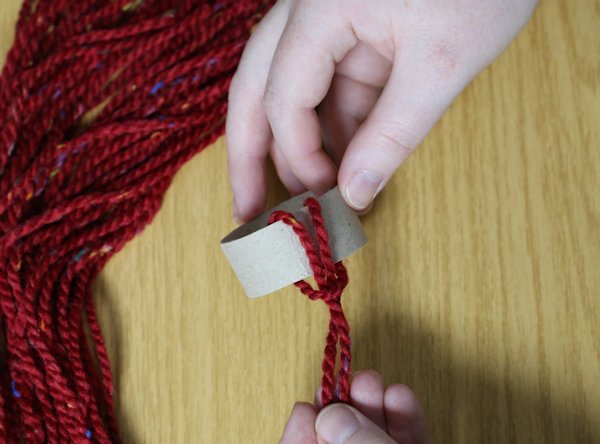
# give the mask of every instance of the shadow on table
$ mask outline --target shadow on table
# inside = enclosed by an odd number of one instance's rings
[[[459,362],[451,356],[447,344],[431,332],[423,331],[410,319],[390,313],[375,314],[365,323],[352,331],[353,347],[353,369],[375,368],[382,373],[386,383],[399,382],[407,384],[415,391],[427,414],[428,428],[433,442],[448,443],[513,443],[517,442],[538,443],[600,443],[600,432],[597,425],[590,420],[590,415],[584,416],[583,404],[561,399],[560,394],[544,392],[534,381],[512,381],[510,373],[505,371],[505,379],[493,380],[468,362]]]

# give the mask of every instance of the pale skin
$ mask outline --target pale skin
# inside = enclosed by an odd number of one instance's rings
[[[314,405],[307,403],[297,403],[293,408],[279,444],[388,444],[397,443],[426,444],[428,440],[424,413],[414,393],[407,386],[396,384],[386,387],[382,378],[377,372],[370,370],[356,373],[351,380],[350,400],[348,404],[333,404],[322,409],[317,399]]]
[[[261,22],[248,43],[231,86],[227,122],[227,138],[230,180],[234,196],[234,218],[241,223],[249,220],[266,208],[266,159],[270,156],[283,184],[293,195],[309,190],[319,193],[338,185],[347,204],[358,211],[367,211],[398,168],[419,145],[455,98],[475,76],[498,56],[527,22],[538,0],[279,0]],[[302,406],[303,417],[310,417]]]

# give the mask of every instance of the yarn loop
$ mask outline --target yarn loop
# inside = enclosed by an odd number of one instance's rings
[[[316,289],[304,280],[299,281],[294,284],[300,291],[312,300],[321,300],[328,306],[330,317],[329,327],[322,365],[323,374],[321,388],[321,401],[324,406],[338,400],[344,402],[349,402],[349,380],[351,357],[351,340],[349,332],[349,326],[344,313],[341,302],[342,293],[348,282],[347,270],[342,262],[334,263],[329,244],[329,237],[322,214],[321,207],[317,199],[310,197],[305,200],[304,204],[307,208],[315,235],[316,239],[315,243],[306,225],[294,217],[291,213],[283,211],[274,211],[269,218],[269,224],[280,221],[290,226],[298,237],[305,251],[317,285]],[[335,376],[338,342],[340,346],[340,363],[337,384]]]

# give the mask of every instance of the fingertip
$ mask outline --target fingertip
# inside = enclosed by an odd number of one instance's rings
[[[320,386],[316,391],[314,397],[314,404],[319,410],[323,408],[322,395],[322,389]]]
[[[370,389],[375,388],[379,389],[380,387],[383,391],[384,385],[384,381],[380,374],[376,370],[370,369],[365,370],[358,370],[352,374],[351,384],[355,385],[358,387],[363,388],[363,384],[366,388]]]
[[[421,406],[414,392],[407,386],[400,384],[394,384],[387,388],[384,395],[384,405],[388,432],[396,441],[401,443],[408,442],[418,444],[428,442],[426,420],[425,415]]]
[[[337,166],[324,150],[321,143],[320,128],[316,114],[313,110],[301,110],[287,115],[273,116],[269,119],[273,129],[273,133],[278,149],[289,168],[290,175],[297,179],[303,188],[320,194],[329,190],[336,184],[338,171]],[[282,175],[282,179],[287,176]]]
[[[373,370],[364,370],[354,374],[350,388],[350,396],[352,405],[364,414],[372,421],[380,427],[385,427],[385,420],[383,408],[384,406],[384,397],[385,385],[383,379],[379,373]]]
[[[312,404],[308,402],[296,402],[294,405],[290,414],[290,418],[309,418],[316,419],[317,412],[316,407]]]
[[[300,180],[295,175],[292,171],[285,157],[275,142],[273,142],[270,150],[271,158],[272,160],[278,175],[281,181],[290,194],[293,196],[300,194],[306,191],[306,188]]]
[[[385,406],[396,411],[411,415],[420,410],[420,404],[413,391],[408,386],[401,384],[393,384],[388,387],[385,392],[384,399]]]
[[[229,168],[230,181],[233,192],[233,216],[235,221],[239,224],[247,222],[255,217],[265,209],[266,203],[266,168],[264,158],[256,157],[246,157],[248,158],[230,161]]]
[[[297,402],[293,407],[283,432],[280,444],[301,444],[315,442],[316,438],[315,433],[315,424],[317,413],[316,409],[312,404],[304,402]]]
[[[234,210],[233,214],[234,222],[239,225],[245,224],[255,218],[265,210],[265,204],[262,202],[254,202],[239,204],[237,203],[237,199],[234,199]]]

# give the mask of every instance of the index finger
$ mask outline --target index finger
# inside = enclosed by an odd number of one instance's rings
[[[326,11],[327,6],[319,6],[311,3],[309,7],[299,7],[292,13],[276,49],[265,91],[264,104],[273,135],[293,172],[306,188],[318,192],[325,191],[336,183],[337,167],[322,149],[319,122],[315,109],[327,94],[335,72],[335,66],[357,42],[350,26],[340,18],[336,21],[331,11]]]

